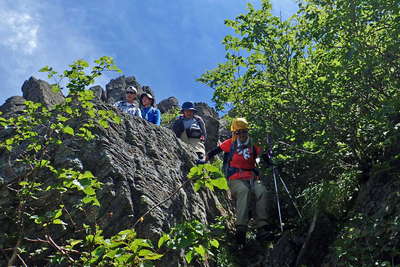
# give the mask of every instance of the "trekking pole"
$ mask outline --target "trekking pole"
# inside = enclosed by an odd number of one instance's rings
[[[281,231],[283,232],[283,225],[281,213],[279,197],[277,182],[276,179],[275,168],[273,165],[272,169],[273,167],[273,176],[275,188],[277,202],[278,212],[280,224]]]
[[[276,166],[272,165],[272,168],[274,183],[276,195],[277,205],[279,218],[280,224],[281,232],[283,232],[283,225],[281,213],[279,196],[278,189],[277,181],[276,178],[275,167]],[[269,157],[272,158],[272,153],[273,155],[271,142],[270,137],[268,134],[267,139],[267,144],[269,145],[268,154]]]
[[[288,195],[300,218],[302,218],[302,216],[300,210],[299,210],[297,205],[288,188],[286,185],[286,184],[281,176],[275,168],[275,166],[273,166],[273,174],[279,177],[279,179]],[[272,147],[272,143],[270,135],[268,135],[267,139],[267,143],[270,147],[268,153],[268,154],[271,160],[273,156]]]
[[[278,172],[278,176],[285,189],[285,191],[286,191],[288,195],[300,218],[302,218],[302,216],[299,210],[297,205],[296,204],[296,203],[292,197],[292,196],[285,183],[281,176],[280,176]]]

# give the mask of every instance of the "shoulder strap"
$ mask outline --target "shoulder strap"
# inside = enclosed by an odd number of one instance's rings
[[[253,155],[254,161],[257,157],[257,152],[256,147],[254,143],[252,137],[249,142],[251,146],[252,152],[251,150],[252,157]]]
[[[227,165],[229,168],[230,164],[230,163],[233,157],[233,155],[237,148],[237,141],[236,141],[232,142],[232,143],[230,147],[230,150],[228,154],[227,161]]]

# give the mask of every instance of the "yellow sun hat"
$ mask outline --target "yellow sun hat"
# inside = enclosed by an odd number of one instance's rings
[[[249,125],[246,119],[244,118],[234,118],[231,125],[231,131],[234,132],[238,130],[248,129],[249,127]]]

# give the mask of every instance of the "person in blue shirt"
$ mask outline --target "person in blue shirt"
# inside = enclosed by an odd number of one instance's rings
[[[146,120],[159,126],[161,122],[161,113],[159,109],[155,107],[154,101],[155,102],[154,98],[152,94],[148,92],[144,92],[140,97],[140,103],[142,104],[141,113],[142,117]]]

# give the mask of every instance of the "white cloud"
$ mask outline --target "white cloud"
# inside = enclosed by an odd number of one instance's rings
[[[39,25],[37,21],[30,14],[18,12],[14,10],[7,9],[7,5],[5,8],[0,10],[0,17],[2,18],[0,21],[0,44],[10,49],[15,51],[19,51],[25,54],[32,54],[37,47]]]
[[[76,60],[81,58],[90,61],[106,54],[99,49],[95,40],[82,31],[82,21],[76,19],[72,10],[56,1],[16,0],[0,0],[0,51],[0,80],[2,81],[0,89],[0,106],[9,97],[15,95],[21,95],[20,89],[23,82],[31,76],[38,78],[47,80],[47,76],[43,73],[39,73],[38,70],[47,65],[53,67],[58,71],[62,71]],[[83,16],[86,11],[78,15]]]

